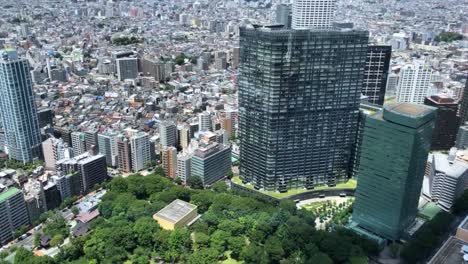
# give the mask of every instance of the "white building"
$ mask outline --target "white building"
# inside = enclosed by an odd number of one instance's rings
[[[146,164],[151,160],[151,155],[149,139],[148,134],[143,132],[139,132],[130,138],[131,152],[132,171],[137,172],[144,169]]]
[[[162,147],[177,146],[177,127],[173,122],[169,122],[168,121],[160,123],[159,128],[160,139],[161,145]]]
[[[429,178],[431,183],[431,199],[437,203],[442,208],[448,211],[452,206],[454,202],[463,192],[468,180],[468,164],[455,158],[456,150],[454,147],[448,155],[440,153],[434,153],[430,161],[431,166]]]
[[[335,16],[336,6],[336,0],[296,0],[293,2],[292,13],[292,29],[326,29],[330,28]]]
[[[193,157],[189,154],[180,154],[178,155],[177,156],[177,177],[181,179],[184,184],[186,184],[187,181],[191,174],[191,157]]]
[[[432,72],[431,66],[423,63],[417,62],[416,63],[404,66],[401,70],[399,79],[399,83],[397,91],[397,101],[410,103],[423,104],[425,97],[430,95],[430,83]]]
[[[210,113],[206,112],[202,112],[204,113],[200,113],[198,117],[199,125],[199,131],[210,131],[212,128],[212,121]]]
[[[73,157],[73,150],[68,147],[67,143],[64,142],[63,139],[59,139],[52,137],[43,142],[42,145],[43,152],[45,164],[45,168],[49,170],[55,170],[56,164],[57,161],[62,159],[69,158]]]

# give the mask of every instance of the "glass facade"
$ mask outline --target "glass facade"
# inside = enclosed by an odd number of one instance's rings
[[[31,162],[41,156],[41,140],[37,113],[35,104],[29,65],[27,60],[17,58],[16,51],[10,50],[0,50],[0,108],[5,140],[5,145],[9,155],[9,158],[23,162]]]
[[[368,33],[364,31],[332,31],[288,30],[278,27],[242,27],[240,31],[240,52],[241,59],[239,83],[239,135],[241,148],[240,157],[240,174],[244,180],[250,182],[258,189],[286,191],[291,188],[310,188],[319,184],[333,184],[347,180],[351,147],[354,140],[358,121],[360,96],[368,43]]]
[[[366,117],[360,154],[360,161],[358,175],[358,184],[355,195],[352,220],[362,228],[386,239],[395,240],[401,239],[405,231],[413,222],[415,218],[428,154],[431,144],[431,139],[436,113],[435,108],[407,103],[400,103],[389,106],[385,106],[383,111]]]

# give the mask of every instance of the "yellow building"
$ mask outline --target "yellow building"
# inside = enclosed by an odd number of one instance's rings
[[[185,226],[190,225],[196,221],[199,217],[197,210],[197,206],[194,205],[181,200],[177,199],[153,215],[153,219],[155,219],[162,228],[168,230],[173,230],[177,227],[181,227]]]

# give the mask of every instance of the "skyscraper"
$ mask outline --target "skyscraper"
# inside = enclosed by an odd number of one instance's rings
[[[432,136],[431,150],[448,150],[455,145],[456,138],[459,126],[459,117],[457,116],[458,106],[454,99],[445,95],[434,95],[425,98],[424,104],[430,106],[437,108],[437,115],[435,123],[435,127]]]
[[[468,76],[467,78],[464,91],[463,90],[463,95],[462,99],[460,103],[459,110],[461,124],[466,124],[464,123],[468,122]]]
[[[423,104],[425,97],[429,95],[430,83],[432,72],[432,70],[430,66],[420,62],[416,62],[405,66],[401,69],[400,74],[399,82],[397,90],[397,101],[400,102]]]
[[[41,156],[41,137],[40,133],[37,113],[35,104],[29,65],[26,59],[20,59],[15,50],[0,50],[0,109],[5,140],[5,147],[10,159],[18,160],[24,163],[33,161]]]
[[[134,79],[139,76],[138,75],[138,59],[136,58],[118,58],[120,59],[116,59],[116,62],[117,76],[120,81],[122,81],[126,79]]]
[[[277,26],[267,27],[254,26],[253,28],[241,27],[240,32],[241,60],[239,83],[239,127],[241,175],[245,181],[251,182],[256,188],[285,191],[289,188],[310,188],[319,184],[332,184],[347,180],[351,147],[356,133],[361,90],[368,43],[368,33],[364,31],[330,31],[286,30]]]
[[[368,47],[364,80],[363,78],[362,94],[368,97],[369,103],[380,105],[384,104],[387,81],[390,64],[391,56],[391,46],[386,46],[372,45]]]
[[[210,143],[212,144],[204,145],[200,146],[194,153],[191,160],[191,169],[192,177],[195,176],[200,177],[204,185],[210,185],[221,179],[226,176],[231,168],[231,148],[228,146],[216,143]]]
[[[356,199],[354,206],[352,219],[357,225],[357,230],[365,230],[377,235],[386,239],[395,240],[401,239],[405,231],[413,222],[415,218],[428,154],[431,142],[431,138],[436,112],[433,107],[406,103],[398,103],[389,106],[385,106],[383,110],[366,118],[364,127],[358,175],[359,180],[355,195]]]
[[[336,0],[294,0],[292,8],[292,29],[330,29],[335,16],[336,6]]]

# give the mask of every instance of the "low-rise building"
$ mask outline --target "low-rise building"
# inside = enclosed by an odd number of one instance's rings
[[[160,226],[164,229],[169,230],[173,230],[177,228],[183,227],[187,225],[190,225],[198,219],[197,206],[194,205],[181,200],[177,199],[153,215],[153,219],[157,221]]]

